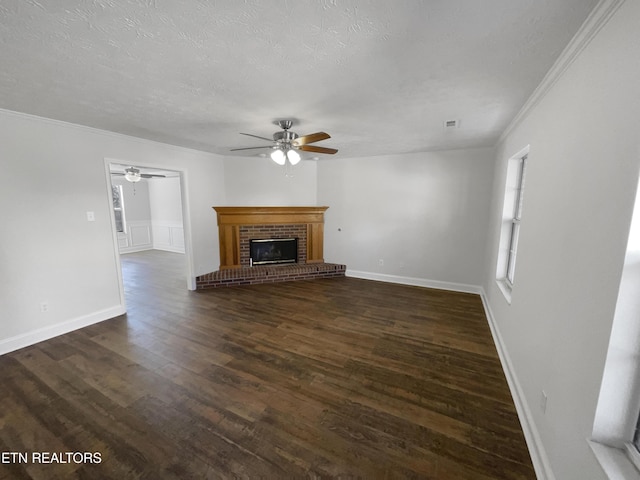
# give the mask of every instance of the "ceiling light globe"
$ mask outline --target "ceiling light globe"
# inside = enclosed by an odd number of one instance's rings
[[[279,165],[284,165],[286,160],[286,159],[285,155],[283,151],[279,149],[273,151],[270,155],[272,160]]]
[[[296,165],[301,159],[300,155],[295,150],[291,149],[287,151],[287,157],[291,165]]]

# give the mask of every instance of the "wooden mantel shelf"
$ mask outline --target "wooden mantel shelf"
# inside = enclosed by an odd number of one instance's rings
[[[249,207],[217,206],[213,209],[217,212],[217,219],[219,234],[220,256],[220,269],[240,268],[240,227],[250,225],[276,225],[307,224],[307,254],[306,263],[323,263],[323,248],[324,212],[329,208],[325,206],[304,207],[300,206],[256,207]]]
[[[325,206],[321,207],[213,207],[217,213],[218,221],[218,225],[260,225],[314,223],[324,223],[324,212],[329,208]]]

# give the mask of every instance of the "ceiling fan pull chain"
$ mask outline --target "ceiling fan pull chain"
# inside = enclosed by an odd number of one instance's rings
[[[288,178],[293,178],[294,176],[293,167],[289,160],[287,158],[285,161],[285,177]]]
[[[320,147],[310,144],[331,138],[331,136],[325,132],[318,132],[302,136],[289,130],[293,125],[293,120],[279,120],[278,124],[283,130],[273,133],[273,145],[258,146],[254,147],[233,148],[231,151],[249,150],[256,149],[264,149],[269,148],[274,151],[270,154],[271,159],[279,165],[284,165],[284,155],[287,155],[292,167],[301,159],[300,154],[296,150],[303,152],[309,152],[327,154],[335,154],[339,150],[332,148]],[[240,133],[243,135],[254,137],[259,139],[268,140],[268,138],[247,133]],[[266,154],[261,154],[261,156],[266,156]]]

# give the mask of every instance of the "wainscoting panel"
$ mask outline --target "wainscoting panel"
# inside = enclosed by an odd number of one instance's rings
[[[127,230],[126,234],[118,234],[119,253],[130,253],[139,251],[148,250],[153,248],[151,227],[150,221],[138,221],[134,222],[127,222],[126,230]]]
[[[151,244],[151,232],[148,225],[130,225],[131,239],[131,245],[134,247],[143,246]]]
[[[129,245],[129,240],[128,235],[122,232],[118,232],[117,234],[118,246],[120,250],[125,249],[130,246]]]
[[[155,249],[180,253],[185,253],[184,233],[183,226],[178,223],[174,223],[152,222],[153,244],[153,248]]]
[[[182,252],[184,252],[185,243],[184,240],[184,231],[182,226],[175,226],[170,228],[171,238],[172,245],[177,248],[181,248]]]

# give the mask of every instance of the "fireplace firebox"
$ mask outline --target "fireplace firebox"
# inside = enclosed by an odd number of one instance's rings
[[[279,264],[297,263],[298,257],[298,238],[287,238],[283,239],[250,239],[250,257],[252,265]]]

